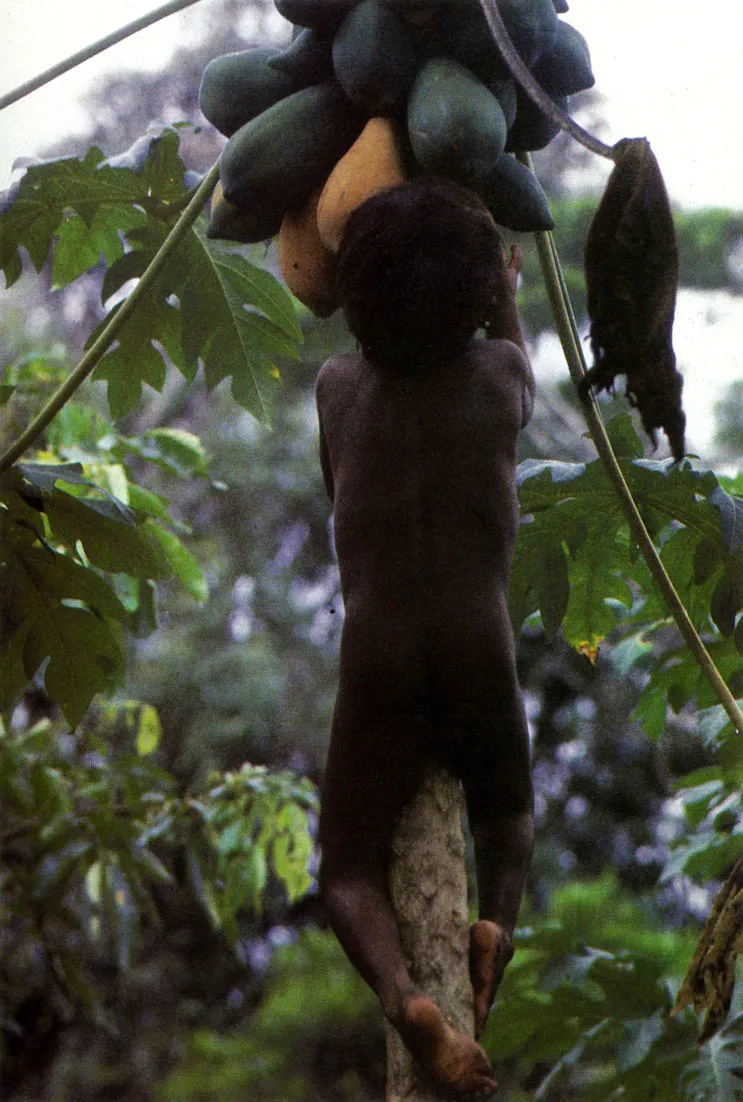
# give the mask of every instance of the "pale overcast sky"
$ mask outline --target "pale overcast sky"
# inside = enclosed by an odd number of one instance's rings
[[[566,17],[586,36],[591,50],[597,90],[605,97],[606,141],[646,135],[658,157],[672,200],[688,208],[717,205],[743,210],[743,127],[740,122],[743,45],[738,2],[723,0],[706,7],[690,0],[572,0]],[[173,42],[195,35],[201,20],[219,20],[221,0],[205,0],[139,34],[0,113],[0,190],[7,186],[15,157],[31,157],[50,143],[83,126],[85,89],[119,68],[158,67],[166,60]],[[8,91],[78,49],[159,5],[160,0],[25,0],[0,0],[0,93]],[[690,439],[703,450],[711,436],[711,406],[722,382],[743,377],[743,300],[723,295],[711,300],[686,291],[679,303],[675,342],[685,383]]]

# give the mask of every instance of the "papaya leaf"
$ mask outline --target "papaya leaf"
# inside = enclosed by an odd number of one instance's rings
[[[696,1060],[685,1068],[682,1077],[684,1096],[692,1102],[702,1099],[713,1099],[717,1102],[740,1102],[743,1076],[743,1014],[736,1017],[727,1027],[700,1049]]]
[[[718,485],[709,496],[709,501],[719,510],[721,518],[721,527],[726,550],[731,554],[737,554],[743,551],[743,498],[726,493],[724,489]]]
[[[95,381],[105,380],[108,384],[107,395],[111,416],[116,420],[123,418],[136,406],[142,396],[142,385],[146,383],[157,391],[161,391],[166,379],[167,369],[166,356],[179,366],[184,362],[180,342],[180,319],[178,309],[153,292],[138,308],[136,321],[125,326],[120,333],[117,344],[100,361],[92,376]],[[109,314],[91,335],[88,345],[92,344],[111,317]]]
[[[79,540],[88,559],[101,569],[111,573],[124,572],[134,577],[151,578],[166,578],[172,574],[171,565],[153,531],[156,526],[150,521],[133,525],[122,523],[114,512],[104,513],[101,507],[104,503],[86,499],[77,499],[63,492],[56,492],[46,506],[45,510],[55,535],[70,548],[74,548]]]
[[[606,431],[616,455],[621,458],[639,459],[643,457],[644,451],[642,442],[635,429],[632,417],[627,411],[613,417],[606,423]]]
[[[23,634],[15,632],[11,634],[6,631],[4,633],[5,637],[0,642],[0,711],[4,711],[12,706],[16,702],[28,680],[23,660],[23,652],[22,648]],[[0,586],[4,585],[3,573],[0,569]]]
[[[209,240],[198,223],[178,251],[173,268],[174,280],[170,289],[179,299],[183,324],[183,344],[187,362],[195,363],[197,357],[203,360],[207,386],[211,389],[226,377],[231,376],[233,395],[240,404],[260,420],[269,422],[272,398],[279,377],[276,360],[282,358],[298,358],[297,343],[303,338],[290,296],[275,278],[218,242]]]
[[[719,484],[711,471],[701,472],[693,470],[688,462],[678,468],[669,461],[638,460],[633,462],[620,464],[633,494],[638,502],[644,519],[651,529],[655,528],[674,520],[721,545],[721,533],[718,510],[706,500]]]
[[[561,625],[569,599],[569,585],[567,559],[562,542],[555,539],[545,538],[544,525],[537,521],[522,525],[519,535],[518,553],[514,561],[509,592],[509,608],[514,627],[518,631],[526,618],[536,611],[540,612],[543,628],[548,638],[553,638]]]
[[[28,589],[32,588],[38,601],[43,604],[68,600],[83,602],[93,611],[102,616],[123,622],[127,615],[127,610],[108,583],[95,571],[85,567],[68,555],[56,553],[46,548],[27,546],[20,551],[16,548],[14,570],[23,573],[23,590],[16,599],[11,589],[9,595],[12,609],[14,599],[19,601],[19,611],[28,599]]]
[[[158,525],[150,524],[147,529],[160,546],[167,559],[173,573],[181,582],[186,590],[198,601],[205,601],[208,597],[208,586],[202,570],[194,556],[187,549],[174,533]]]
[[[188,380],[193,378],[200,362],[204,365],[205,381],[210,390],[231,375],[233,397],[258,419],[268,423],[279,376],[277,360],[298,357],[297,344],[303,336],[290,298],[277,279],[227,247],[206,237],[199,223],[188,234],[165,267],[136,323],[123,328],[117,346],[101,359],[93,378],[108,380],[109,406],[114,417],[124,416],[139,399],[143,381],[159,390],[165,381],[165,354]],[[165,227],[149,227],[132,235],[136,248],[114,265],[103,291],[109,294],[120,280],[141,274],[163,240]],[[104,322],[89,340],[93,342]]]
[[[147,221],[144,212],[132,206],[123,207],[98,208],[93,216],[92,223],[88,226],[83,218],[74,213],[67,214],[59,224],[55,238],[52,277],[52,290],[57,290],[67,285],[98,265],[103,258],[108,266],[125,253],[123,235]]]
[[[42,269],[57,236],[62,246],[60,263],[54,274],[55,285],[59,286],[87,270],[81,266],[90,259],[89,267],[95,267],[103,256],[109,262],[125,252],[122,242],[116,243],[116,231],[128,231],[146,221],[146,212],[156,210],[164,215],[184,196],[184,167],[178,156],[179,137],[175,127],[149,136],[137,143],[138,155],[106,160],[98,148],[90,148],[82,159],[68,158],[31,166],[0,206],[0,261],[9,287],[20,276],[22,269],[20,249],[26,249],[37,272]],[[71,214],[81,220],[68,222]]]
[[[81,720],[95,694],[113,688],[123,672],[125,659],[120,640],[108,621],[101,619],[85,609],[59,605],[49,609],[45,617],[37,616],[30,626],[24,642],[24,660],[28,678],[32,677],[45,660],[50,659],[44,671],[44,683],[50,697],[57,701],[68,722],[74,726]]]
[[[611,519],[600,515],[594,517],[587,530],[587,536],[576,553],[571,556],[569,565],[570,595],[562,626],[563,634],[570,645],[592,657],[600,644],[621,619],[616,607],[617,601],[629,609],[632,604],[632,593],[621,575],[627,565],[626,545],[618,537],[618,518]]]
[[[196,477],[207,478],[207,458],[203,445],[197,436],[185,430],[165,427],[150,430],[138,436],[122,438],[116,445],[113,452],[123,457],[128,454],[150,461],[165,471],[187,478]]]

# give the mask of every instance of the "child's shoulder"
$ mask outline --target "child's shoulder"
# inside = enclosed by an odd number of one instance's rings
[[[526,379],[530,371],[527,359],[519,347],[509,340],[496,338],[484,340],[473,340],[467,349],[470,361],[483,376],[490,376],[495,383],[513,377]]]
[[[317,376],[315,389],[318,402],[327,402],[334,395],[345,391],[349,388],[357,388],[364,373],[369,370],[368,365],[360,353],[348,353],[330,357],[321,367]]]
[[[335,383],[339,383],[346,379],[357,377],[367,366],[363,356],[359,353],[350,353],[335,355],[326,360],[319,370],[317,378],[317,387],[326,387]]]

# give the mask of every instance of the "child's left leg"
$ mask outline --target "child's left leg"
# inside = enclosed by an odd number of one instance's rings
[[[492,694],[493,679],[477,677],[477,664],[471,661],[466,700],[449,709],[444,721],[449,722],[451,763],[464,788],[470,829],[474,844],[478,893],[478,921],[471,927],[470,970],[474,996],[475,1037],[481,1033],[505,968],[513,954],[513,936],[534,845],[533,801],[528,730],[515,674],[512,690]]]

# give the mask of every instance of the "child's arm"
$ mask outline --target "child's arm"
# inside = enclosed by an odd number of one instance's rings
[[[486,324],[487,335],[489,339],[505,339],[516,345],[522,353],[524,362],[524,393],[523,398],[524,410],[522,427],[526,425],[531,417],[536,389],[534,377],[528,357],[525,339],[516,303],[516,293],[521,265],[521,251],[515,243],[511,248],[508,264],[504,266],[496,290],[491,314]]]
[[[326,490],[331,501],[331,503],[334,499],[334,482],[327,443],[324,431],[320,421],[319,440],[319,448],[321,469]]]
[[[316,381],[315,396],[319,427],[319,454],[321,469],[326,490],[332,503],[334,499],[334,482],[328,444],[324,427],[324,414],[327,410],[328,398],[332,391],[332,381],[329,377],[332,370],[332,360],[328,360],[321,368]]]
[[[521,253],[517,244],[511,247],[508,264],[502,267],[497,284],[489,317],[486,322],[487,336],[491,339],[505,339],[515,343],[526,356],[525,340],[515,300],[521,263]]]

